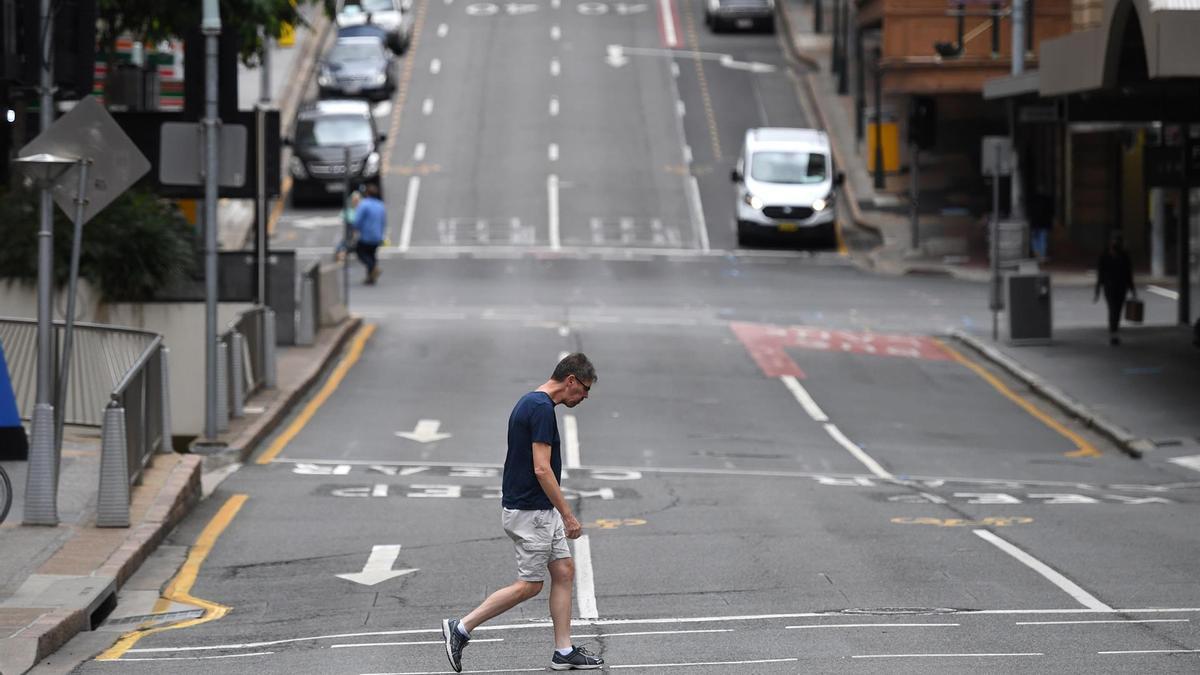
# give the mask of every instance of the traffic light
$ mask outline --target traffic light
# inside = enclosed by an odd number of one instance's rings
[[[936,103],[934,98],[929,96],[913,96],[910,100],[908,126],[908,139],[911,144],[915,144],[918,149],[925,150],[933,148],[936,144]]]

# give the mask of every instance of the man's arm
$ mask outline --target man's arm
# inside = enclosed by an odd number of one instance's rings
[[[581,534],[582,526],[573,514],[567,503],[554,474],[551,463],[551,445],[544,443],[535,442],[532,444],[534,473],[541,487],[553,505],[559,512],[562,517],[566,536],[570,539],[577,539]]]

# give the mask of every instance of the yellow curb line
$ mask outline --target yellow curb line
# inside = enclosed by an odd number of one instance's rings
[[[303,428],[340,384],[350,369],[360,357],[366,342],[376,330],[376,324],[366,324],[358,330],[346,355],[338,364],[318,393],[309,401],[298,415],[287,427],[255,461],[260,465],[269,464]]]
[[[934,341],[956,361],[970,369],[986,381],[1004,396],[1008,398],[1034,417],[1075,444],[1077,449],[1063,454],[1069,458],[1091,457],[1099,457],[1103,454],[1086,440],[1054,419],[1030,402],[1018,395],[992,374],[979,365],[970,360],[941,340],[934,337]]]
[[[204,616],[165,626],[134,630],[121,636],[115,644],[95,659],[99,661],[118,660],[144,636],[160,632],[203,624],[224,617],[231,608],[221,604],[194,597],[190,592],[202,565],[220,535],[231,522],[247,499],[246,494],[238,494],[230,497],[208,523],[191,549],[186,560],[154,606],[155,613],[161,613],[172,602],[191,604],[204,609]]]

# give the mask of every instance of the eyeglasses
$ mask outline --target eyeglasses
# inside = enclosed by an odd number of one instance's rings
[[[590,393],[591,386],[584,384],[582,380],[577,377],[572,375],[576,382],[584,389],[585,393],[591,394]]]

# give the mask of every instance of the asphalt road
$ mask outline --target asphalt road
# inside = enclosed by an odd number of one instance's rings
[[[988,322],[985,288],[947,278],[873,278],[835,252],[733,251],[728,168],[746,126],[808,124],[776,36],[708,34],[700,4],[573,2],[491,4],[419,0],[411,70],[386,119],[392,129],[386,186],[392,235],[379,286],[352,289],[352,307],[369,325],[325,383],[328,398],[309,415],[301,408],[285,426],[291,442],[227,477],[128,586],[110,624],[69,644],[54,667],[81,673],[407,673],[448,672],[438,628],[441,618],[461,616],[513,577],[512,553],[496,508],[506,420],[516,398],[544,381],[562,353],[582,349],[599,369],[590,400],[558,414],[567,454],[565,484],[586,531],[574,547],[578,570],[574,639],[606,658],[612,671],[720,673],[869,672],[1196,672],[1200,597],[1195,575],[1197,483],[1185,468],[1127,458],[936,335]],[[464,659],[464,672],[545,671],[552,647],[544,595],[478,629]],[[287,211],[276,243],[326,253],[338,235],[328,210]],[[1083,288],[1056,295],[1062,324],[1101,321]],[[153,630],[117,641],[151,609],[183,612]],[[180,601],[153,608],[163,587]]]

